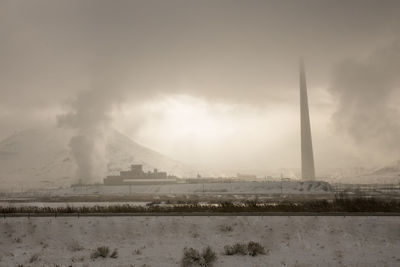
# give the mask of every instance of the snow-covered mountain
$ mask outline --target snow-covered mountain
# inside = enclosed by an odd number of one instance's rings
[[[0,191],[3,189],[15,188],[17,190],[41,187],[68,186],[76,181],[76,172],[77,166],[68,146],[70,138],[72,137],[72,132],[64,129],[54,128],[41,128],[27,130],[16,133],[0,142]],[[107,165],[107,171],[104,175],[114,174],[129,168],[130,164],[143,164],[146,171],[155,168],[163,171],[180,176],[184,175],[191,171],[190,167],[145,147],[133,141],[126,136],[116,131],[111,131],[110,137],[106,151],[108,164]],[[98,177],[100,183],[104,177]]]
[[[400,160],[396,160],[388,165],[378,169],[373,172],[372,174],[382,175],[382,174],[386,175],[391,174],[393,174],[397,176],[400,175]]]
[[[371,183],[400,183],[400,160],[396,160],[387,165],[381,167],[369,168],[371,169],[365,168],[355,168],[346,170],[341,172],[341,176],[336,177],[335,182],[350,183],[364,183],[362,184]]]
[[[400,160],[397,160],[383,167],[375,169],[375,170],[363,176],[362,178],[371,182],[378,183],[399,183],[400,181]]]

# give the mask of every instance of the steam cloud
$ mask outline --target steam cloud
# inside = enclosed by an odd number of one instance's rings
[[[106,151],[111,128],[110,126],[111,120],[110,113],[114,106],[118,105],[124,97],[126,91],[123,85],[126,80],[126,71],[130,69],[127,62],[122,60],[124,54],[114,53],[105,54],[103,50],[112,49],[112,45],[98,48],[92,52],[92,82],[87,90],[82,90],[78,92],[74,101],[70,103],[70,107],[69,111],[57,117],[58,126],[74,129],[75,134],[71,139],[69,143],[69,147],[77,165],[77,171],[76,175],[80,183],[89,183],[98,182],[106,173],[106,168],[108,160]]]
[[[60,126],[67,127],[74,129],[76,133],[71,139],[69,143],[69,147],[78,167],[77,172],[77,177],[81,183],[86,183],[93,182],[96,177],[104,174],[104,169],[106,157],[106,145],[107,131],[110,120],[108,113],[113,102],[106,99],[106,91],[88,90],[79,93],[75,101],[71,105],[72,109],[71,111],[58,117],[58,122]]]
[[[398,40],[390,45],[374,52],[365,61],[360,61],[352,59],[345,60],[335,67],[332,86],[330,89],[332,94],[338,101],[338,107],[333,117],[336,126],[338,130],[347,132],[358,143],[373,149],[381,148],[379,151],[384,151],[398,157],[400,156],[400,146],[393,144],[398,144],[399,140],[400,132],[399,86],[400,82],[400,41]]]

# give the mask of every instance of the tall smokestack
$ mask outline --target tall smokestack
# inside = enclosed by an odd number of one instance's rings
[[[308,101],[307,90],[305,70],[303,60],[300,60],[300,105],[301,127],[301,160],[302,164],[301,177],[304,180],[315,180],[315,172],[313,152],[311,132],[310,123]]]

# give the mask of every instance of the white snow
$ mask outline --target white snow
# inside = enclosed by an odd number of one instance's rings
[[[238,266],[358,266],[362,267],[375,266],[400,266],[400,217],[295,217],[288,216],[274,217],[185,217],[181,217],[108,217],[6,218],[0,220],[0,266],[16,266],[20,264],[27,266],[96,266],[146,266],[157,267],[180,266],[184,247],[193,247],[199,249],[209,245],[219,255],[215,266]],[[266,249],[268,255],[255,257],[245,256],[226,256],[221,254],[225,245],[250,241],[260,242]],[[108,246],[111,250],[118,249],[118,258],[90,259],[90,255],[97,246]],[[232,226],[233,231],[221,231],[221,225]],[[29,263],[33,255],[38,258]]]
[[[49,196],[66,196],[89,195],[105,195],[109,196],[114,195],[118,196],[139,195],[208,195],[213,196],[231,194],[251,195],[262,194],[266,195],[275,194],[295,194],[299,195],[320,194],[332,194],[329,184],[325,182],[310,182],[288,181],[281,182],[273,181],[262,181],[256,182],[251,182],[214,183],[178,184],[151,185],[111,186],[98,185],[90,186],[78,186],[70,188],[66,188],[47,190],[40,190],[29,193],[24,193],[23,196],[38,196],[42,195]]]

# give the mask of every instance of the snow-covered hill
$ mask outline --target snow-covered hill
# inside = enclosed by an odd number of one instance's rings
[[[397,176],[398,175],[400,175],[400,160],[396,160],[388,165],[378,169],[371,174],[382,175],[393,175],[393,174]]]
[[[400,179],[400,160],[396,160],[389,164],[382,167],[368,168],[362,168],[362,167],[343,170],[338,171],[335,175],[331,175],[330,179],[327,179],[331,182],[350,183],[359,183],[363,184],[372,183],[399,183]]]
[[[76,181],[76,170],[77,166],[68,146],[71,137],[73,133],[65,129],[53,128],[37,128],[23,131],[16,133],[0,142],[0,189],[7,189],[14,188],[18,190],[30,188],[62,186],[68,186]],[[177,175],[183,175],[191,170],[188,166],[138,144],[122,134],[116,131],[111,131],[106,151],[107,163],[107,172],[103,175],[113,174],[121,170],[129,169],[130,164],[138,163],[143,164],[146,171],[155,168]],[[98,177],[98,181],[101,182],[103,177]]]
[[[361,183],[399,183],[400,179],[400,160],[397,160],[385,166],[367,171],[364,173],[356,177],[360,184]]]

